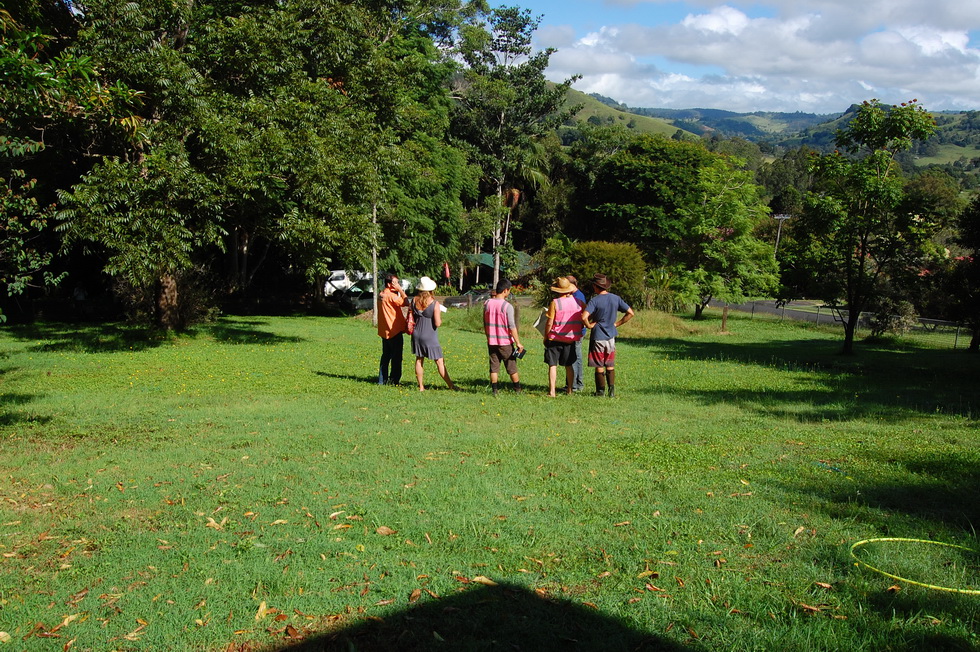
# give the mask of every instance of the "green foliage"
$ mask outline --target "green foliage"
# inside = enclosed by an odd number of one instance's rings
[[[25,29],[4,10],[0,10],[0,78],[3,84],[3,114],[0,120],[0,244],[0,284],[8,295],[22,294],[32,281],[53,286],[66,275],[48,269],[55,253],[47,239],[55,206],[40,206],[36,192],[38,181],[16,167],[45,149],[45,143],[36,138],[54,125],[74,124],[82,129],[106,124],[132,136],[141,125],[137,117],[125,113],[139,100],[139,94],[119,83],[103,85],[91,58],[62,51],[51,57],[47,51],[52,45],[53,38],[36,29]]]
[[[66,246],[78,241],[99,242],[109,251],[105,272],[123,277],[137,287],[153,286],[163,275],[180,273],[192,267],[194,251],[203,246],[217,244],[221,233],[214,219],[217,207],[213,205],[213,192],[208,181],[191,166],[185,152],[155,150],[138,165],[119,159],[104,159],[72,191],[61,194],[63,208],[60,217],[65,221],[58,229],[66,231]]]
[[[671,248],[671,258],[676,270],[675,283],[680,295],[694,297],[695,313],[698,318],[712,298],[739,303],[747,296],[773,296],[778,284],[777,266],[769,245],[754,236],[760,222],[768,217],[761,197],[762,189],[752,182],[751,173],[734,169],[728,161],[718,160],[699,169],[699,200],[691,206],[680,208],[677,214],[687,221],[685,228],[687,235]]]
[[[599,153],[598,170],[588,204],[600,226],[596,233],[609,240],[636,243],[654,264],[667,263],[669,246],[685,238],[687,221],[680,215],[679,210],[698,201],[698,170],[717,158],[700,144],[673,140],[657,136],[639,136],[621,145],[615,141],[586,150]],[[613,152],[607,156],[600,156],[611,144]]]
[[[589,281],[597,273],[605,274],[612,282],[611,292],[619,295],[632,306],[638,307],[644,305],[644,294],[646,266],[641,253],[636,246],[628,243],[590,242],[576,242],[561,234],[557,234],[547,240],[544,247],[535,257],[534,261],[538,268],[537,281],[534,294],[538,305],[546,305],[553,295],[549,289],[557,277],[573,274],[579,282],[579,288],[588,295],[592,290]]]
[[[904,185],[900,170],[894,162],[895,152],[910,148],[913,139],[926,137],[934,127],[932,117],[913,102],[887,111],[876,101],[863,103],[851,124],[838,133],[838,145],[862,156],[854,160],[837,153],[814,158],[811,168],[820,182],[808,196],[806,209],[795,232],[798,238],[795,248],[823,298],[830,303],[847,306],[848,316],[845,325],[844,352],[852,353],[854,334],[860,312],[866,309],[888,279],[913,276],[921,269],[931,247],[930,238],[941,227],[936,216],[908,212],[915,202],[907,202],[903,211]],[[907,284],[893,283],[899,287],[911,289]]]
[[[554,131],[576,108],[564,107],[567,89],[574,79],[556,85],[548,83],[543,75],[554,49],[532,52],[531,38],[540,20],[531,16],[530,11],[516,7],[501,7],[490,10],[485,22],[473,21],[462,25],[457,53],[465,65],[454,81],[452,93],[456,101],[451,133],[481,171],[481,196],[495,198],[496,203],[513,209],[500,217],[494,226],[492,236],[494,251],[507,244],[516,206],[522,190],[540,182],[541,170],[535,158],[535,142]]]
[[[632,243],[616,243],[593,241],[573,244],[569,261],[570,271],[576,276],[587,296],[591,290],[589,280],[597,273],[605,274],[610,280],[612,284],[610,291],[620,296],[631,306],[641,306],[644,302],[644,286],[646,278],[646,266],[640,249]]]
[[[54,206],[39,206],[36,198],[30,194],[37,180],[26,179],[22,171],[15,171],[0,190],[0,286],[11,296],[23,293],[31,281],[40,275],[44,285],[56,285],[65,275],[52,272],[49,267],[54,253],[39,246],[39,242],[55,212]],[[0,311],[0,322],[4,322],[5,316]]]

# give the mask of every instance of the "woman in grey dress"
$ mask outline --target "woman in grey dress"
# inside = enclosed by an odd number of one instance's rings
[[[451,390],[457,390],[446,369],[441,346],[439,342],[437,330],[441,324],[442,316],[440,303],[434,299],[433,292],[437,286],[430,277],[421,277],[418,287],[419,291],[418,295],[409,305],[415,319],[415,325],[412,337],[412,350],[416,358],[415,371],[420,391],[425,391],[423,380],[423,363],[426,358],[434,360],[439,374]]]

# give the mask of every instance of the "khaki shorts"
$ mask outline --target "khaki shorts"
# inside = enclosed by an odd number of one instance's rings
[[[499,373],[502,360],[506,371],[509,375],[513,375],[517,373],[517,362],[513,357],[514,349],[513,345],[488,345],[488,351],[490,363],[490,373]]]

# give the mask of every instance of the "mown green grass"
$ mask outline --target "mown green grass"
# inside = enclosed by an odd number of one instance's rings
[[[441,334],[450,373],[466,392],[446,392],[432,365],[426,365],[427,393],[415,392],[407,359],[402,388],[376,386],[378,341],[369,321],[358,318],[228,318],[185,335],[163,337],[120,326],[37,325],[0,330],[0,628],[12,649],[274,649],[304,640],[356,649],[489,649],[493,647],[635,649],[638,639],[705,649],[974,649],[979,599],[907,585],[855,566],[848,553],[854,541],[887,536],[937,540],[978,549],[980,462],[978,360],[963,352],[865,344],[857,357],[840,357],[838,333],[808,325],[730,316],[726,335],[715,318],[699,323],[642,312],[619,340],[617,399],[578,395],[548,399],[540,344],[528,328],[535,311],[524,309],[521,323],[530,352],[520,368],[527,393],[489,395],[483,337],[475,314],[451,310]],[[942,547],[878,548],[861,550],[869,564],[895,567],[918,581],[980,590],[977,555]]]

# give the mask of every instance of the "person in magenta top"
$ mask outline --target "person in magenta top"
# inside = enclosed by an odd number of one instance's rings
[[[521,389],[516,356],[525,349],[520,342],[514,306],[507,301],[512,285],[508,279],[501,279],[495,289],[495,296],[486,301],[484,309],[484,329],[487,339],[490,368],[490,378],[493,396],[497,396],[499,392],[499,373],[501,361],[512,381],[515,392],[520,393]]]
[[[566,394],[571,394],[574,383],[574,365],[577,355],[577,342],[582,339],[584,305],[572,295],[577,288],[565,277],[559,277],[550,289],[558,295],[549,305],[545,330],[544,344],[545,348],[544,359],[549,368],[549,396],[556,396],[557,365],[564,366],[566,371]]]
[[[584,388],[583,367],[584,358],[582,352],[582,339],[576,343],[576,360],[573,366],[574,372],[574,383],[572,387],[572,392],[579,392]],[[587,304],[586,296],[578,286],[578,282],[576,277],[572,275],[565,276],[573,286],[577,289],[573,292],[572,296],[581,302],[583,306]],[[582,337],[583,341],[586,334],[586,330],[583,325]]]

